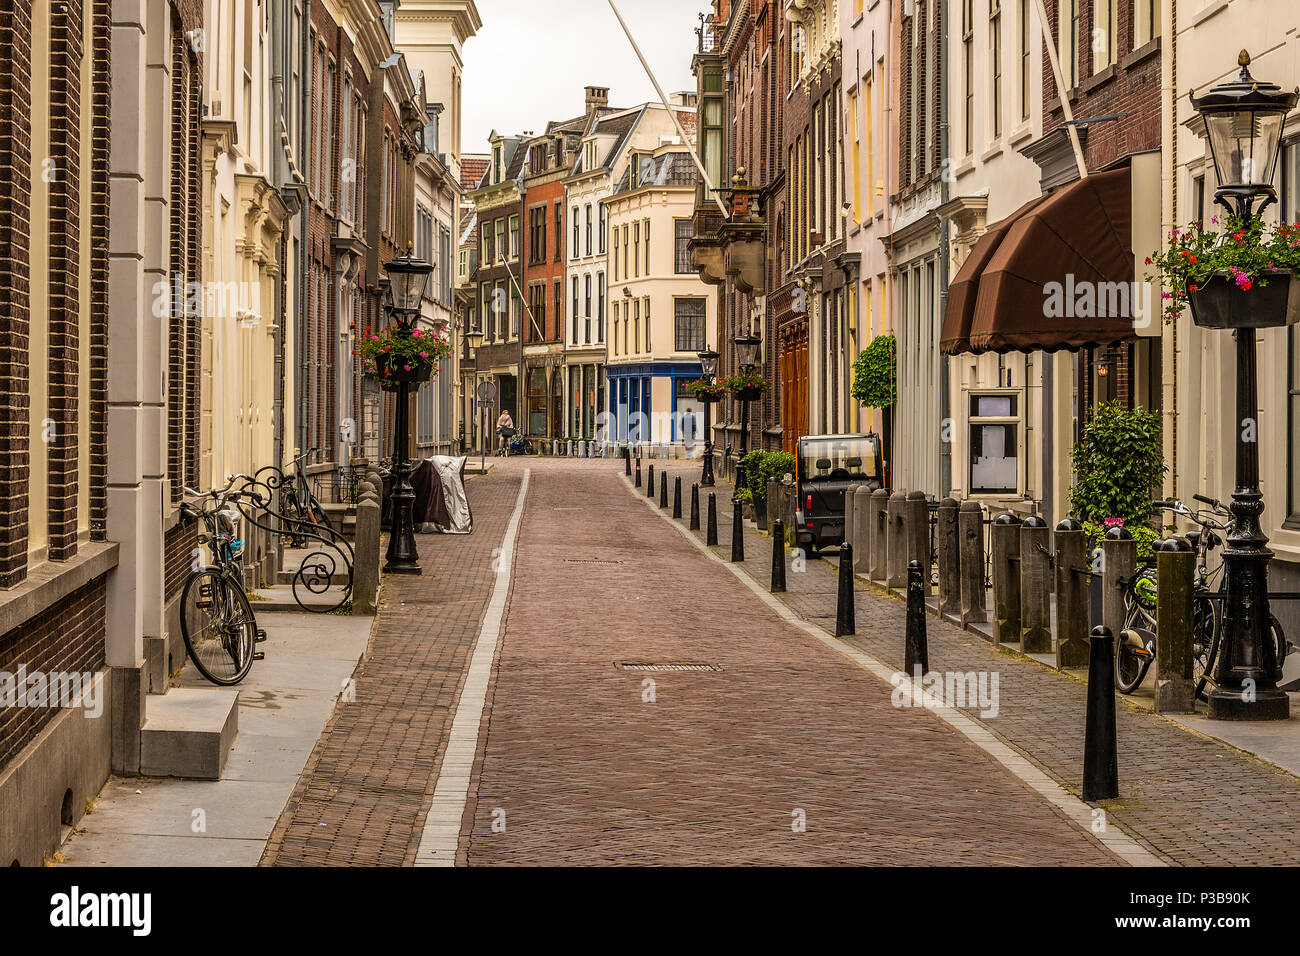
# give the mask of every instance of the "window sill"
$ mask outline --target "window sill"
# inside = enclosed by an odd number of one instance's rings
[[[1126,70],[1138,64],[1161,50],[1161,38],[1157,36],[1133,51],[1129,55],[1122,59],[1120,65],[1122,69]],[[1225,8],[1228,0],[1220,0],[1219,4],[1211,12],[1215,12]],[[1204,12],[1202,19],[1211,15]],[[1194,21],[1192,26],[1195,26],[1198,21]]]
[[[1004,148],[1001,140],[997,140],[990,148],[980,155],[980,162],[985,164],[1003,153]]]
[[[1091,94],[1096,90],[1114,80],[1117,74],[1117,67],[1112,63],[1100,72],[1095,74],[1083,82],[1081,88],[1083,93],[1087,94]]]
[[[107,574],[117,566],[119,557],[119,545],[114,542],[84,542],[79,542],[77,555],[67,561],[46,561],[32,568],[27,578],[9,590],[0,593],[0,633],[5,633],[25,623],[64,599],[84,585]]]

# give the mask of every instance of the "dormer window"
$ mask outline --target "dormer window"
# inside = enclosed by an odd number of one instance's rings
[[[496,144],[493,148],[492,184],[498,184],[502,181],[503,175],[503,148],[502,144]]]
[[[583,163],[584,171],[590,171],[598,166],[597,153],[597,143],[594,141],[590,141],[584,144]]]

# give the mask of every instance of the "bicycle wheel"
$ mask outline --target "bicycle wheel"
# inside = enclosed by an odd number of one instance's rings
[[[1195,686],[1195,698],[1206,700],[1205,687],[1213,682],[1213,669],[1219,648],[1221,633],[1221,613],[1218,601],[1202,598],[1197,598],[1194,607],[1193,634],[1193,663]]]
[[[1155,634],[1155,620],[1150,620],[1141,608],[1135,604],[1126,610],[1125,623],[1116,642],[1115,668],[1117,688],[1121,693],[1130,694],[1134,692],[1144,679],[1151,663],[1151,656],[1137,653],[1125,638],[1124,633],[1130,630]]]
[[[194,573],[188,578],[182,591],[180,615],[182,635],[188,652],[196,667],[206,679],[216,684],[226,686],[240,683],[248,673],[253,661],[257,630],[255,618],[247,597],[240,586],[213,567]]]

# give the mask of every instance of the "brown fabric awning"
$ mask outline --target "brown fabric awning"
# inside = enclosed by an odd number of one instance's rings
[[[1131,245],[1131,172],[1125,168],[1092,175],[1028,204],[994,226],[979,240],[950,289],[941,338],[941,349],[945,354],[1072,349],[1108,345],[1136,338],[1132,321],[1133,255]]]

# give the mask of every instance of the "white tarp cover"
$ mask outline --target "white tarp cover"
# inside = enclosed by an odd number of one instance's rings
[[[445,527],[436,521],[434,525],[439,532],[457,534],[472,533],[472,518],[463,480],[463,471],[467,457],[433,456],[427,459],[440,481],[446,510],[450,518],[450,525]]]

